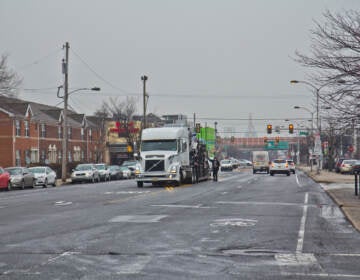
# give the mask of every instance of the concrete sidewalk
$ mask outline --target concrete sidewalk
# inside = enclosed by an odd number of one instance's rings
[[[321,170],[320,174],[316,174],[316,170],[310,171],[310,167],[304,166],[296,167],[301,170],[314,180],[316,182],[322,185],[323,188],[341,209],[346,217],[359,232],[360,230],[360,196],[355,196],[355,175],[344,175],[339,173],[331,172],[325,170]]]

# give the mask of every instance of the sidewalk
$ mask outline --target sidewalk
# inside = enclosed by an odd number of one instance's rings
[[[341,209],[346,217],[359,232],[360,230],[360,196],[355,196],[355,182],[354,175],[344,175],[339,173],[331,172],[325,170],[321,170],[320,174],[316,174],[316,170],[310,171],[310,167],[304,166],[296,167],[301,170],[314,180],[316,182],[322,185],[323,188]]]

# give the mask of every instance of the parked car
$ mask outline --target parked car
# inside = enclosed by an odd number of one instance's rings
[[[351,174],[360,174],[360,160],[356,160],[356,161],[352,166]]]
[[[343,160],[340,166],[340,173],[342,174],[346,174],[346,173],[350,174],[352,173],[353,165],[355,165],[357,161],[358,160],[352,159],[348,159],[350,160]]]
[[[220,171],[232,171],[233,169],[232,161],[228,159],[224,159],[220,161]]]
[[[122,173],[122,178],[124,179],[128,179],[132,178],[132,172],[128,167],[124,166],[120,166],[120,169]]]
[[[107,165],[104,163],[97,163],[99,164],[95,164],[95,166],[98,170],[99,172],[100,180],[106,181],[110,181],[111,177],[110,176],[110,172]]]
[[[94,164],[78,164],[73,170],[71,174],[71,181],[72,183],[81,182],[90,182],[94,183],[96,182],[100,182],[100,177],[98,169],[96,168]]]
[[[0,188],[3,188],[9,190],[11,189],[10,175],[9,172],[8,172],[1,167],[0,168]]]
[[[295,164],[293,160],[287,159],[289,160],[286,160],[289,166],[290,170],[294,175],[295,173]]]
[[[34,175],[36,179],[35,185],[42,185],[45,189],[47,186],[48,185],[52,185],[54,188],[56,185],[56,172],[49,167],[45,166],[38,166],[36,167],[32,167],[28,169],[34,174]]]
[[[35,187],[36,179],[33,173],[29,171],[29,169],[25,167],[8,167],[4,169],[10,174],[10,179],[11,183],[10,185],[10,189],[20,187],[21,189],[25,189],[25,187],[30,187],[34,188]]]
[[[335,171],[336,173],[340,173],[340,167],[342,163],[342,160],[343,162],[344,158],[339,158],[335,163]]]
[[[123,175],[123,174],[119,165],[111,165],[108,167],[110,174],[111,181],[112,180],[117,180],[122,179]]]
[[[285,174],[288,176],[290,176],[290,169],[289,165],[286,160],[287,159],[273,159],[275,160],[271,161],[269,168],[269,172],[272,177],[275,174]]]

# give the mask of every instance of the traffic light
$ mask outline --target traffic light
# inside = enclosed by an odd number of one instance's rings
[[[277,145],[279,142],[280,138],[281,137],[277,136],[275,138],[275,144]]]
[[[289,133],[292,134],[293,134],[294,128],[293,124],[289,124]]]
[[[267,133],[270,134],[272,133],[272,126],[273,125],[269,124],[267,126]]]
[[[266,137],[264,137],[264,144],[267,144],[268,142],[268,138]]]

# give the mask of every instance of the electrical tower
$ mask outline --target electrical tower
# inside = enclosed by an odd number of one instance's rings
[[[248,124],[248,128],[245,136],[248,138],[256,138],[257,136],[257,135],[253,122],[252,118],[252,114],[250,112],[249,117]]]

